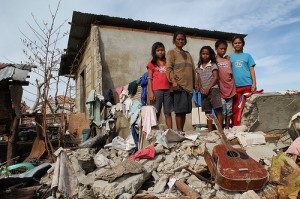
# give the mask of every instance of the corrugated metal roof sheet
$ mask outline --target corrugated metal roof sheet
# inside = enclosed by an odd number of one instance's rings
[[[193,36],[198,36],[210,38],[220,39],[231,40],[233,36],[237,36],[237,35],[245,37],[247,34],[227,33],[228,32],[214,31],[206,30],[194,28],[182,27],[151,22],[142,21],[122,18],[116,17],[112,17],[104,15],[98,15],[78,12],[74,10],[72,18],[71,27],[69,37],[67,51],[61,58],[60,68],[59,75],[65,75],[70,73],[70,68],[74,61],[76,55],[79,51],[84,43],[90,32],[91,24],[95,24],[112,26],[129,28],[145,30],[156,31],[160,32],[173,33],[179,30],[184,32],[188,35]]]
[[[27,77],[33,66],[22,64],[8,64],[0,63],[0,82],[6,80],[11,80],[16,81],[25,82]]]

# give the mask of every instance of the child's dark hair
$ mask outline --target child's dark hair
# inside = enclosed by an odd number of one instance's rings
[[[224,44],[227,48],[228,46],[228,44],[226,40],[220,39],[218,40],[217,40],[215,44],[215,48],[217,48],[222,44]]]
[[[165,47],[163,43],[159,42],[155,42],[152,46],[151,55],[152,53],[152,58],[151,62],[155,67],[157,64],[158,58],[156,54],[156,49],[161,47],[162,48],[165,50]],[[165,55],[163,58],[164,62],[166,60]]]
[[[210,55],[211,64],[212,63],[216,63],[216,55],[213,49],[209,46],[203,46],[200,50],[199,55],[199,59],[198,66],[199,68],[202,63],[202,61],[201,54],[204,49],[207,49],[209,51]]]
[[[241,36],[234,36],[232,39],[232,45],[233,43],[236,39],[240,39],[244,47],[245,45],[245,41],[243,37]]]
[[[187,43],[186,34],[184,32],[178,31],[174,33],[173,38],[173,43],[175,44],[176,39],[178,35],[183,35],[183,36],[185,40],[185,44],[184,45],[188,44]]]

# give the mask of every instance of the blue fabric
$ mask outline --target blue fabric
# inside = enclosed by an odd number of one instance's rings
[[[251,55],[247,53],[242,53],[238,54],[232,54],[230,55],[230,59],[232,66],[232,70],[236,86],[239,87],[252,85],[252,80],[250,72],[250,67],[254,67],[256,65]]]
[[[141,80],[140,84],[142,88],[141,99],[141,101],[142,105],[146,105],[147,101],[147,92],[148,76],[148,72],[145,72],[141,78]]]
[[[194,90],[193,93],[193,99],[195,103],[196,103],[201,107],[202,104],[201,99],[201,93]]]
[[[136,131],[135,127],[136,121],[132,124],[131,124],[130,128],[133,139],[135,144],[135,148],[133,149],[132,154],[134,154],[137,150],[138,152],[138,145],[139,137]]]
[[[200,92],[196,92],[194,89],[193,94],[193,98],[194,102],[198,104],[198,106],[200,106],[201,108],[202,104],[201,97],[201,93]],[[216,116],[213,108],[212,110],[212,114]]]
[[[136,122],[137,119],[139,115],[140,110],[142,105],[141,104],[138,100],[134,100],[133,99],[132,104],[130,108],[129,115],[130,113],[130,125],[131,125]]]

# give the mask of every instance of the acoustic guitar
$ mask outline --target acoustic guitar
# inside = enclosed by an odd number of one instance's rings
[[[259,163],[252,158],[248,156],[244,149],[239,148],[235,148],[231,146],[225,134],[224,133],[220,124],[215,116],[211,114],[207,115],[208,119],[213,120],[217,127],[218,133],[222,140],[222,144],[216,145],[213,149],[212,156],[205,147],[204,157],[213,178],[216,184],[222,188],[229,191],[237,191],[258,190],[262,189],[268,181],[269,175],[267,171],[264,166]]]

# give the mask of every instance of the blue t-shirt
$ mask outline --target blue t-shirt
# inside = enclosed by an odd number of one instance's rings
[[[232,54],[230,55],[230,59],[232,66],[232,70],[236,86],[239,87],[252,85],[252,80],[250,72],[250,67],[254,67],[255,65],[255,63],[251,55],[246,53],[241,53],[239,54]]]

